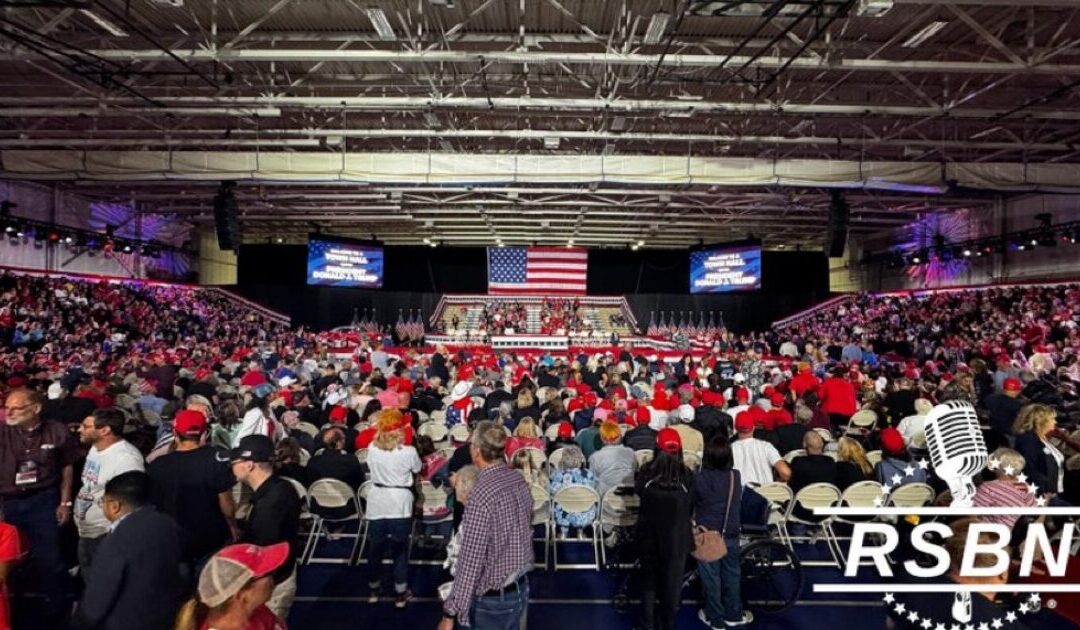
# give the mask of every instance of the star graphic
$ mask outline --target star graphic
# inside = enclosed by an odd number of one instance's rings
[[[909,465],[905,467],[904,472],[907,477],[911,477],[915,472],[915,468],[909,464]]]
[[[880,497],[878,497],[873,500],[874,507],[882,507],[884,503],[883,499]]]
[[[1027,476],[1022,473],[1016,476],[1016,478],[1018,482],[1023,483],[1027,483]]]
[[[927,460],[923,459],[925,460],[920,460],[918,461],[918,465],[920,469],[925,470],[928,468],[928,464]]]
[[[895,600],[895,596],[891,593],[885,593],[883,599],[886,604],[892,604]]]
[[[948,630],[946,626],[942,623],[938,623],[935,627],[935,630]]]
[[[1028,599],[1033,605],[1038,603],[1042,600],[1041,599],[1040,595],[1037,593],[1032,593],[1029,597]]]
[[[1003,623],[1001,619],[1002,618],[996,618],[991,622],[991,626],[996,630],[1000,630],[1003,626]]]
[[[985,622],[979,624],[978,630],[989,630],[989,624]]]
[[[1027,485],[1027,489],[1028,493],[1033,495],[1038,493],[1038,488],[1036,484],[1032,483]]]
[[[900,602],[899,602],[894,605],[894,610],[897,614],[901,615],[906,612],[906,605]]]
[[[1000,460],[996,459],[990,459],[987,464],[987,468],[992,471],[997,470],[1001,465]]]
[[[921,627],[925,630],[930,630],[930,629],[933,624],[933,623],[930,619],[926,618],[924,618],[921,623]]]
[[[1009,465],[1008,465],[1003,468],[1003,472],[1008,476],[1012,476],[1015,474],[1016,470],[1013,466]]]
[[[955,623],[951,625],[950,630],[961,630],[961,626],[958,624]]]
[[[1046,499],[1043,497],[1037,497],[1036,500],[1036,505],[1039,507],[1044,507],[1046,504]]]
[[[893,486],[889,483],[885,483],[882,488],[883,488],[883,493],[887,494],[888,493],[892,490]]]
[[[1017,616],[1014,612],[1010,611],[1006,614],[1005,618],[1008,623],[1012,623],[1016,621],[1017,620]]]
[[[1020,614],[1027,614],[1030,610],[1029,606],[1025,601],[1018,606],[1018,610]]]
[[[899,474],[894,474],[891,478],[891,482],[895,485],[899,485],[903,479]]]

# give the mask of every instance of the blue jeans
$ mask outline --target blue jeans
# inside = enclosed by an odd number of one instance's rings
[[[473,600],[469,617],[472,630],[518,630],[526,611],[529,595],[528,576],[522,576],[517,583],[517,590],[497,595],[478,596]]]
[[[378,519],[370,521],[368,532],[368,537],[370,541],[370,558],[371,576],[369,580],[369,585],[378,585],[381,580],[381,566],[384,556],[389,552],[393,562],[393,575],[395,592],[402,593],[407,589],[409,539],[411,534],[413,518],[400,518],[398,519]]]
[[[20,592],[36,587],[46,598],[46,609],[66,609],[63,592],[66,576],[61,558],[60,541],[60,530],[56,518],[56,511],[60,501],[59,489],[48,489],[26,497],[12,498],[3,501],[4,520],[15,527],[28,538],[29,556],[18,571],[25,580],[16,579]]]
[[[722,559],[708,563],[698,562],[698,572],[705,601],[705,616],[713,627],[724,627],[724,621],[741,621],[743,613],[740,586],[740,563],[739,542],[737,537],[724,537],[728,552]]]

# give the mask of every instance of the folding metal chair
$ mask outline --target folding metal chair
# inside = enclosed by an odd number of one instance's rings
[[[315,516],[315,526],[309,536],[305,551],[305,563],[353,564],[357,556],[358,549],[362,550],[362,542],[366,537],[367,530],[361,507],[351,487],[342,481],[334,479],[320,479],[311,484],[308,490],[312,512]],[[326,526],[330,524],[343,524],[356,521],[357,529],[356,534],[342,534],[334,533],[333,537],[353,538],[354,542],[348,558],[316,558],[315,554],[318,542],[323,534],[331,535]],[[341,516],[330,517],[325,516],[327,510],[346,508],[352,508]]]
[[[560,568],[592,568],[596,570],[600,569],[600,558],[597,549],[598,537],[597,532],[600,498],[597,492],[593,488],[582,485],[569,485],[561,488],[554,493],[551,498],[551,519],[553,531],[553,567],[556,571]],[[596,507],[596,511],[591,521],[580,527],[581,531],[588,531],[588,538],[584,540],[574,539],[564,536],[558,531],[557,522],[554,514],[557,507],[568,514],[584,514]],[[590,564],[560,564],[558,552],[560,543],[567,544],[588,542],[592,548],[594,562]]]
[[[634,492],[633,486],[617,486],[606,491],[601,499],[599,514],[599,524],[602,532],[606,535],[606,530],[625,529],[634,527],[638,520],[640,505],[640,499]],[[608,567],[606,546],[601,539],[599,546],[602,566]]]

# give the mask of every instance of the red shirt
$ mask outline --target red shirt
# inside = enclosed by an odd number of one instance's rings
[[[25,544],[18,530],[11,524],[0,522],[0,562],[16,562],[27,552]],[[7,585],[4,582],[0,587],[0,630],[11,630]]]
[[[821,381],[810,372],[801,372],[793,377],[790,384],[790,389],[797,397],[801,398],[805,392],[817,388]]]
[[[839,377],[830,377],[821,384],[818,390],[819,397],[821,401],[821,407],[826,413],[847,416],[853,415],[858,410],[855,387],[851,382]]]
[[[241,386],[254,387],[260,384],[267,382],[267,378],[262,372],[254,371],[249,371],[245,373],[241,379]]]
[[[252,612],[245,630],[286,630],[286,624],[264,605]],[[212,630],[208,622],[204,622],[200,627],[200,630]]]

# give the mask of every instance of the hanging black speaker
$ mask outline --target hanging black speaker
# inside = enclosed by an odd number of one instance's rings
[[[237,251],[240,243],[240,232],[237,203],[233,191],[236,182],[224,181],[221,185],[213,201],[214,216],[219,248],[224,251]]]
[[[849,221],[849,208],[842,191],[833,189],[830,193],[830,202],[827,225],[827,232],[825,236],[825,250],[828,256],[834,258],[843,256],[847,244]]]

